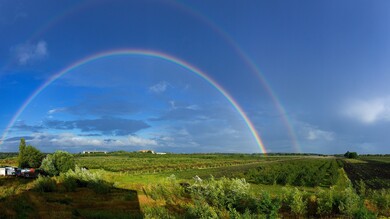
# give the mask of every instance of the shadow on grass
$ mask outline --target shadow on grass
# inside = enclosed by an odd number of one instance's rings
[[[107,193],[98,193],[91,188],[86,187],[78,188],[71,192],[67,192],[62,189],[62,185],[57,184],[55,190],[51,192],[40,192],[32,190],[26,190],[24,185],[32,181],[31,179],[11,178],[1,178],[2,189],[15,188],[4,198],[0,199],[0,218],[77,218],[143,218],[138,197],[137,191],[115,188],[111,188]],[[24,188],[20,190],[18,186]]]

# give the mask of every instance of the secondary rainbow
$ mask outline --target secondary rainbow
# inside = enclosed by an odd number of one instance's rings
[[[275,106],[280,115],[283,122],[287,130],[289,136],[293,144],[295,152],[301,152],[300,144],[299,143],[290,120],[287,115],[286,111],[275,92],[271,88],[269,83],[258,67],[255,63],[250,57],[237,43],[230,35],[208,17],[182,2],[175,1],[173,2],[169,2],[172,6],[178,9],[186,12],[205,24],[212,30],[224,39],[227,43],[238,55],[245,63],[249,68],[256,76],[264,89],[268,94]]]
[[[55,74],[51,77],[36,90],[32,94],[22,105],[12,118],[6,128],[4,132],[0,141],[0,145],[4,141],[9,131],[26,108],[42,91],[52,83],[67,73],[83,65],[93,61],[107,57],[127,55],[138,55],[158,58],[177,64],[185,69],[189,70],[197,75],[202,78],[221,93],[231,104],[236,110],[239,114],[244,120],[255,140],[260,149],[261,153],[266,153],[266,150],[262,141],[260,137],[253,124],[246,114],[242,108],[232,96],[220,85],[214,80],[202,71],[196,67],[182,60],[168,54],[156,51],[151,50],[133,49],[121,49],[117,50],[112,50],[99,53],[91,55],[76,62],[67,67]]]

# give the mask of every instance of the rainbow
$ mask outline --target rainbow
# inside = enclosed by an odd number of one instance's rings
[[[293,144],[295,152],[301,152],[300,146],[290,120],[287,115],[287,113],[276,94],[272,89],[265,77],[255,63],[250,57],[236,42],[229,34],[216,24],[209,18],[201,13],[181,2],[175,1],[173,2],[169,2],[172,6],[178,9],[186,12],[205,24],[212,30],[225,40],[229,46],[233,49],[255,75],[272,101],[274,105],[279,113],[290,138]]]
[[[22,105],[12,118],[5,130],[0,141],[0,145],[5,139],[9,131],[13,126],[19,117],[30,103],[46,88],[55,81],[67,73],[83,65],[94,61],[100,59],[108,57],[116,56],[129,55],[138,55],[157,58],[171,62],[176,64],[194,73],[206,81],[212,86],[220,92],[231,104],[236,110],[239,114],[244,120],[255,140],[260,149],[261,153],[266,153],[266,150],[262,141],[253,124],[246,114],[242,108],[237,102],[225,89],[209,76],[199,69],[184,61],[170,55],[161,52],[149,50],[133,49],[119,49],[117,50],[112,50],[99,53],[92,55],[75,62],[52,76],[37,89],[31,95]]]

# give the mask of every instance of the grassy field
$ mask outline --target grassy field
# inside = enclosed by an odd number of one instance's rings
[[[77,166],[87,167],[92,175],[100,176],[106,183],[78,184],[71,190],[67,190],[69,182],[63,177],[55,177],[51,180],[55,186],[48,192],[36,191],[36,180],[8,177],[0,177],[0,217],[29,218],[125,218],[134,217],[175,218],[185,214],[190,218],[199,218],[196,212],[207,211],[200,206],[209,206],[210,214],[225,215],[224,218],[231,218],[235,211],[225,207],[237,205],[238,213],[244,215],[245,208],[249,208],[253,217],[275,214],[284,217],[344,217],[369,218],[374,215],[390,216],[390,193],[386,190],[371,190],[386,188],[390,179],[388,162],[382,157],[363,157],[359,159],[345,159],[328,156],[271,156],[235,154],[172,154],[162,155],[126,153],[93,156],[75,155]],[[16,165],[16,157],[7,157],[0,160],[1,165]],[[232,199],[224,200],[227,194],[239,195]],[[204,193],[206,188],[216,187],[209,193]],[[17,216],[20,209],[24,209],[21,217]],[[273,213],[266,210],[276,208]],[[231,191],[243,191],[240,194]],[[238,181],[234,179],[241,179],[245,181]],[[241,209],[243,203],[246,207]],[[194,197],[204,197],[199,199]]]

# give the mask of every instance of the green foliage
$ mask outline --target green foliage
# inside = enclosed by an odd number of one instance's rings
[[[215,209],[211,206],[204,200],[200,199],[196,200],[195,200],[193,205],[188,205],[187,209],[186,210],[186,218],[192,218],[207,219],[211,219],[215,218],[215,219],[219,218],[219,217]]]
[[[21,138],[19,148],[18,160],[19,166],[23,168],[24,167],[28,166],[28,164],[25,158],[25,150],[26,146],[25,139],[23,138]]]
[[[18,162],[20,167],[25,168],[37,168],[40,166],[44,155],[37,149],[34,147],[30,145],[28,146],[26,146],[25,140],[23,137],[20,142],[19,149]]]
[[[218,180],[212,178],[205,182],[196,182],[190,187],[191,191],[191,195],[196,198],[202,197],[204,200],[212,206],[220,208],[225,208],[228,206],[239,207],[241,202],[249,197],[249,189],[250,185],[243,179],[232,179],[222,178]]]
[[[291,189],[285,188],[283,200],[284,202],[290,210],[290,211],[296,215],[300,216],[305,214],[307,209],[307,201],[304,196],[306,194],[305,193],[300,191],[296,188]]]
[[[349,187],[347,188],[339,194],[337,202],[338,202],[338,207],[341,213],[351,216],[358,210],[361,203],[360,204],[360,199],[358,195],[355,192],[352,187]]]
[[[377,218],[377,214],[373,213],[368,210],[363,206],[362,207],[357,209],[358,210],[354,212],[353,217],[355,219],[375,219]]]
[[[286,159],[282,157],[265,157],[258,155],[247,155],[231,154],[227,155],[223,154],[168,154],[162,155],[142,153],[126,153],[120,154],[114,153],[110,154],[82,155],[77,155],[76,164],[91,169],[103,169],[109,171],[116,172],[121,171],[134,174],[140,174],[160,172],[166,172],[179,171],[193,169],[198,169],[228,167],[238,165],[242,165],[255,164],[262,161]]]
[[[112,183],[105,181],[101,175],[97,173],[91,173],[90,171],[82,169],[76,166],[74,170],[70,169],[69,171],[65,173],[61,173],[60,177],[59,178],[60,183],[62,183],[66,191],[73,191],[78,187],[87,187],[92,189],[97,193],[102,194],[106,194],[110,192],[113,187],[113,183]]]
[[[21,153],[20,160],[19,158],[19,163],[20,167],[25,168],[36,168],[40,167],[42,160],[44,156],[39,150],[34,147],[30,145],[29,145],[25,147]]]
[[[257,208],[258,213],[260,213],[268,216],[268,218],[277,218],[279,210],[281,207],[281,201],[278,197],[272,198],[270,194],[268,192],[264,192],[264,190],[260,195],[259,200],[257,200],[258,205]]]
[[[317,193],[317,206],[318,204],[317,210],[317,214],[322,215],[329,215],[333,213],[334,199],[334,192],[335,192],[333,188],[332,187],[329,191],[319,190]]]
[[[54,154],[50,155],[50,154],[45,157],[42,162],[41,168],[48,174],[52,176],[58,175],[58,174],[67,172],[69,170],[74,170],[75,166],[75,161],[73,155],[67,152],[63,151],[56,151]]]
[[[278,184],[283,185],[306,186],[313,187],[322,185],[323,186],[330,186],[335,184],[339,177],[339,171],[340,167],[338,162],[334,159],[306,159],[302,160],[289,160],[282,163],[266,163],[256,168],[250,169],[244,177],[250,182],[269,185]]]
[[[74,177],[70,176],[66,176],[62,178],[61,179],[62,184],[65,189],[65,191],[70,192],[74,192],[76,189],[78,184],[77,183],[77,179]]]
[[[148,206],[143,209],[144,213],[144,217],[150,219],[158,219],[162,218],[167,219],[172,219],[179,218],[179,216],[172,213],[167,209],[164,207],[160,206],[156,206],[150,207]]]
[[[347,151],[344,155],[344,157],[352,159],[354,159],[358,158],[358,156],[357,152],[351,152]]]
[[[55,191],[56,188],[56,184],[55,180],[49,177],[39,176],[34,182],[34,188],[36,191],[43,192],[51,192]]]
[[[54,176],[60,174],[55,166],[55,162],[52,155],[48,154],[42,161],[41,167],[40,168],[46,173],[51,176]]]
[[[92,189],[95,193],[102,194],[106,194],[110,193],[110,192],[113,187],[113,183],[108,182],[103,180],[96,180],[98,181],[93,181],[88,183],[87,187]]]
[[[381,189],[383,190],[375,191],[374,191],[371,197],[370,197],[373,201],[377,207],[380,213],[385,214],[390,214],[390,190],[389,190]]]

